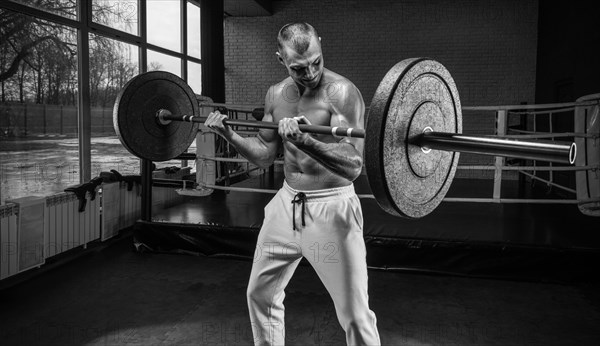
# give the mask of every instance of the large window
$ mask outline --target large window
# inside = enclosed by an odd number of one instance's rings
[[[115,99],[123,85],[130,79],[139,73],[139,47],[99,35],[89,34],[90,72],[89,78],[90,88],[91,122],[91,153],[92,175],[96,176],[105,171],[116,170],[123,175],[134,174],[139,174],[139,160],[128,152],[122,145],[115,132],[113,124],[113,107]]]
[[[2,10],[0,14],[1,28],[0,55],[0,179],[2,200],[61,191],[66,186],[79,183],[78,131],[77,110],[78,95],[77,74],[77,32],[72,28],[12,11]]]
[[[147,1],[147,23],[148,43],[177,52],[181,52],[182,48],[181,39],[181,7],[178,0],[155,0],[151,1]]]
[[[148,68],[147,66],[148,71],[159,70],[170,72],[181,77],[182,73],[181,64],[181,59],[177,57],[170,55],[157,52],[152,50],[148,50]]]
[[[10,199],[34,195],[49,195],[97,176],[100,172],[115,169],[125,174],[139,174],[140,161],[122,146],[113,128],[112,113],[115,98],[125,83],[136,74],[151,70],[163,70],[171,72],[187,80],[198,95],[202,89],[201,76],[200,7],[198,1],[172,0],[150,0],[142,2],[135,0],[13,0],[0,2],[0,204]],[[172,161],[161,164],[172,165],[180,162]],[[90,66],[82,71],[79,66]]]
[[[201,20],[201,12],[200,7],[192,3],[188,2],[187,7],[187,51],[190,56],[200,59],[201,57],[201,38],[200,34]]]
[[[139,35],[139,29],[138,25],[139,21],[139,5],[137,0],[92,0],[92,18],[93,22],[105,25],[115,29],[123,31],[135,35]]]

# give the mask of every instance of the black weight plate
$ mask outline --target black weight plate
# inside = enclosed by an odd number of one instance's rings
[[[113,121],[116,133],[124,146],[135,156],[153,161],[165,161],[175,158],[186,150],[195,139],[199,124],[186,122],[173,121],[166,125],[160,124],[156,118],[156,114],[159,109],[165,109],[176,115],[199,115],[199,109],[196,96],[191,88],[179,77],[171,73],[163,71],[151,71],[139,75],[133,78],[126,84],[117,97],[113,111]]]

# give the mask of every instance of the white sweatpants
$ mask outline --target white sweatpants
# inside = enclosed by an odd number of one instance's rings
[[[353,185],[339,188],[302,192],[306,195],[304,203],[298,200],[300,191],[295,191],[286,182],[265,208],[265,218],[259,234],[247,291],[247,297],[255,345],[285,345],[284,308],[284,290],[303,256],[314,268],[333,300],[338,320],[346,334],[347,345],[380,345],[375,315],[368,307],[368,279],[366,261],[366,251],[362,232],[363,220],[360,202],[354,191]]]

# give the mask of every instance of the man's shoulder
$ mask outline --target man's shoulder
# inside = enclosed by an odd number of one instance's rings
[[[277,83],[270,85],[266,95],[265,102],[265,107],[270,111],[268,112],[273,112],[273,108],[277,106],[281,101],[281,99],[285,97],[286,94],[290,94],[289,88],[294,86],[293,80],[289,77],[284,79]]]
[[[345,89],[350,88],[355,88],[355,85],[346,77],[333,71],[329,70],[325,70],[323,75],[322,84],[325,88],[334,88],[338,89],[343,88]]]
[[[292,77],[287,77],[279,82],[270,86],[269,91],[270,92],[276,93],[280,93],[287,87],[288,87],[295,84],[291,78]]]
[[[326,70],[328,71],[323,76],[322,83],[321,81],[322,88],[326,94],[330,97],[334,96],[339,99],[340,98],[344,99],[351,98],[351,99],[360,96],[360,92],[353,82],[344,76],[330,70]]]

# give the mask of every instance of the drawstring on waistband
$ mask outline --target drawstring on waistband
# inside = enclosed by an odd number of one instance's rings
[[[302,203],[302,225],[304,228],[305,224],[305,218],[304,216],[305,212],[305,208],[306,194],[302,192],[298,192],[294,197],[294,198],[291,202],[293,205],[293,229],[295,232],[296,228],[295,217],[295,213],[296,203]]]

